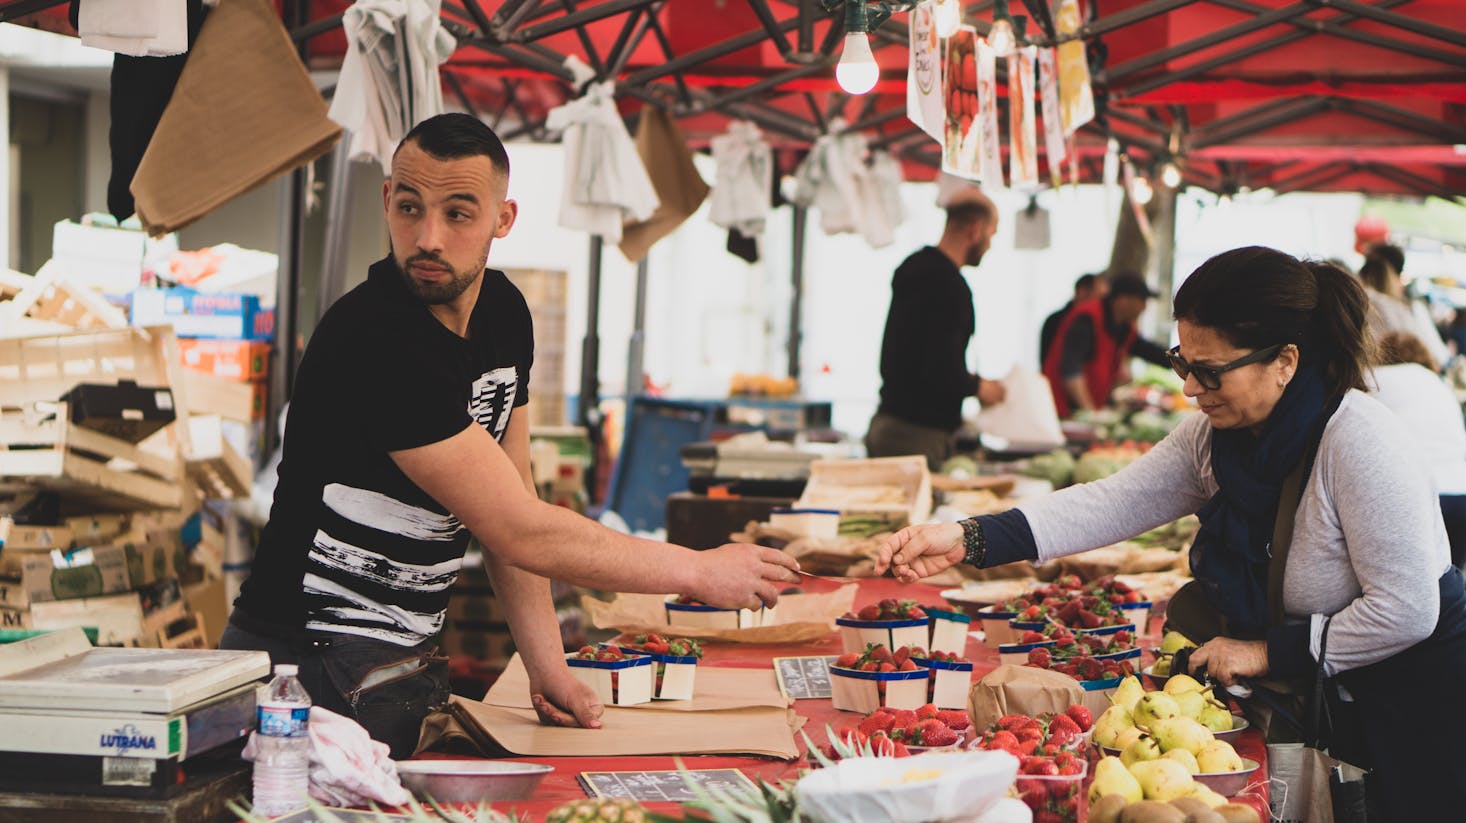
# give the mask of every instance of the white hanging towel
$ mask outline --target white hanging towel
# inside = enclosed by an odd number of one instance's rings
[[[772,151],[758,128],[748,121],[732,121],[726,133],[711,138],[711,153],[717,164],[716,180],[711,194],[710,217],[714,224],[724,228],[734,229],[749,237],[761,236],[771,207],[772,191]]]
[[[187,0],[87,0],[79,5],[78,28],[81,41],[87,46],[138,57],[178,55],[187,51]]]
[[[563,132],[565,171],[559,222],[561,226],[602,236],[607,243],[620,244],[624,222],[647,220],[660,204],[654,187],[614,103],[614,83],[593,83],[583,96],[549,111],[546,124],[550,130]]]
[[[385,174],[390,172],[391,157],[399,142],[415,124],[443,112],[439,66],[449,60],[457,43],[439,20],[440,0],[358,0],[344,12],[342,24],[347,36],[347,46],[328,116],[351,133],[350,156],[354,159],[377,159]]]
[[[862,133],[843,131],[847,124],[837,117],[830,125],[831,133],[817,139],[805,160],[796,171],[795,202],[805,206],[813,206],[820,211],[821,227],[826,234],[859,233],[876,249],[894,242],[894,226],[871,168],[867,165],[868,141]]]

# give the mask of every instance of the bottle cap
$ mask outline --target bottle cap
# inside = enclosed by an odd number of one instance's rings
[[[274,674],[278,676],[294,676],[298,675],[298,664],[276,664],[273,668]]]

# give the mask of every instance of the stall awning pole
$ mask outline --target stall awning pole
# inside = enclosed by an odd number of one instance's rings
[[[802,307],[804,284],[804,265],[807,211],[806,207],[795,205],[792,214],[792,250],[791,273],[792,294],[791,299],[788,338],[788,377],[799,380],[801,372],[802,316]]]
[[[599,408],[599,340],[598,333],[603,241],[600,235],[592,235],[589,251],[586,330],[582,345],[581,376],[578,403],[578,421],[586,430],[591,446],[590,452],[591,460],[586,474],[587,498],[591,503],[597,502],[597,479],[600,467],[601,419]]]
[[[625,392],[628,399],[641,393],[644,381],[644,364],[646,297],[648,274],[648,257],[643,257],[637,267],[633,324],[633,329],[628,345],[627,371]]]
[[[327,195],[325,238],[320,279],[320,291],[317,309],[317,321],[321,318],[329,307],[344,294],[347,275],[346,271],[350,230],[350,205],[352,201],[352,187],[353,165],[350,158],[350,134],[344,131],[333,152],[332,175]]]

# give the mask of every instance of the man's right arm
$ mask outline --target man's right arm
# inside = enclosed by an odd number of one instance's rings
[[[782,552],[744,543],[701,552],[619,534],[567,509],[544,503],[530,493],[506,453],[488,432],[472,423],[457,435],[424,446],[390,452],[390,456],[407,477],[455,515],[488,550],[509,565],[583,586],[627,592],[688,594],[713,605],[729,608],[757,607],[756,599],[773,605],[783,584],[797,581],[797,563]]]

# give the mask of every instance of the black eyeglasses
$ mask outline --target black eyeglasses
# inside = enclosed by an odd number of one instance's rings
[[[1283,349],[1286,344],[1277,344],[1256,351],[1221,366],[1210,366],[1188,363],[1179,353],[1179,346],[1169,349],[1166,353],[1167,358],[1175,373],[1184,380],[1189,375],[1194,375],[1201,386],[1208,390],[1219,390],[1221,385],[1221,374],[1254,363],[1267,361],[1273,358]]]

